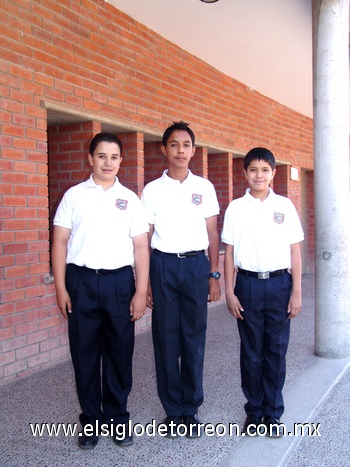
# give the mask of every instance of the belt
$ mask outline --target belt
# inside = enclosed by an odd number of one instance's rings
[[[274,270],[276,271],[266,272],[257,272],[249,271],[239,268],[238,267],[238,272],[241,274],[252,277],[255,277],[259,279],[268,279],[275,276],[282,275],[288,271],[288,269]]]
[[[132,267],[130,266],[124,266],[120,268],[114,269],[108,270],[110,269],[95,269],[89,268],[85,266],[78,266],[72,263],[71,263],[67,265],[69,266],[73,266],[73,267],[83,271],[85,272],[92,273],[100,275],[106,275],[116,273],[128,268]]]
[[[202,250],[195,251],[191,251],[180,253],[170,253],[159,251],[161,250],[154,249],[154,252],[160,253],[161,254],[180,258],[184,258],[197,256],[201,254],[204,254],[204,249]]]

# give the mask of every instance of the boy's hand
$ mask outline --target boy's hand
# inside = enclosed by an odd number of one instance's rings
[[[149,285],[148,289],[147,306],[148,307],[152,309],[153,309],[153,298],[151,286]]]
[[[220,299],[221,293],[221,289],[219,280],[214,278],[210,278],[209,281],[209,295],[208,302],[216,301]]]
[[[63,290],[61,291],[56,291],[56,296],[57,304],[61,314],[63,315],[66,320],[67,318],[67,312],[70,313],[72,312],[71,300],[67,290]]]
[[[229,295],[226,295],[226,301],[228,309],[231,315],[238,319],[244,319],[241,313],[245,311],[244,310],[238,299],[236,295],[232,294]]]
[[[146,312],[147,298],[147,293],[143,294],[136,292],[133,297],[130,303],[130,311],[131,321],[136,321],[143,317],[144,316]]]
[[[301,292],[299,291],[293,291],[290,298],[288,305],[288,310],[289,318],[293,318],[298,315],[301,310],[302,299],[301,298]]]

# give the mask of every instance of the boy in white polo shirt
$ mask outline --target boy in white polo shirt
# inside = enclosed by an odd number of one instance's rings
[[[225,244],[225,277],[226,299],[228,310],[237,320],[241,343],[241,353],[240,357],[242,388],[247,401],[245,405],[246,417],[244,431],[251,435],[256,434],[259,424],[263,422],[267,428],[267,434],[274,437],[281,436],[280,418],[284,410],[282,391],[285,379],[286,367],[286,356],[290,331],[290,319],[296,316],[301,310],[301,261],[299,244],[304,238],[302,227],[295,207],[289,199],[275,194],[269,186],[276,172],[276,165],[274,156],[268,149],[257,147],[248,152],[244,159],[244,171],[249,187],[244,196],[231,202],[225,214],[222,239]]]
[[[149,270],[148,225],[141,202],[137,195],[122,185],[116,176],[121,162],[122,143],[117,136],[107,133],[99,133],[92,139],[88,158],[94,172],[88,180],[69,189],[65,194],[57,210],[54,221],[54,234],[52,250],[52,262],[58,307],[63,316],[68,319],[69,342],[74,369],[78,396],[82,411],[80,418],[83,430],[78,439],[79,446],[83,449],[91,449],[96,446],[101,425],[106,424],[110,427],[129,424],[127,401],[132,385],[132,359],[134,344],[134,322],[144,315],[146,308]],[[132,444],[132,436],[112,436],[117,445],[128,446]],[[132,267],[135,263],[136,288]],[[102,363],[102,381],[101,376],[101,359]]]
[[[202,385],[207,317],[207,301],[217,301],[220,297],[220,290],[218,266],[219,238],[217,227],[217,217],[219,207],[214,187],[210,181],[195,175],[188,168],[189,163],[195,152],[195,136],[187,123],[182,121],[175,123],[164,131],[161,150],[168,160],[168,170],[164,171],[162,177],[146,185],[143,191],[142,198],[150,226],[150,244],[152,249],[150,273],[152,293],[149,305],[153,308],[152,319],[152,332],[155,357],[158,394],[167,416],[164,422],[167,426],[167,437],[176,437],[178,425],[184,423],[187,428],[187,437],[199,437],[200,433],[197,411],[203,401],[203,389]],[[209,261],[204,253],[208,247]]]

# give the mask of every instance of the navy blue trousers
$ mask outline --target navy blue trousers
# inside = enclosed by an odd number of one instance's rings
[[[155,359],[158,394],[165,411],[168,416],[194,415],[203,401],[203,371],[207,317],[208,282],[210,267],[209,261],[204,253],[191,257],[179,258],[175,255],[164,254],[155,250],[151,256],[151,262],[150,273],[154,306],[152,317],[152,331]]]
[[[132,386],[132,360],[134,345],[134,323],[130,321],[129,305],[135,290],[135,283],[131,265],[106,275],[99,275],[94,271],[72,265],[67,265],[66,276],[66,286],[72,302],[72,313],[68,313],[68,327],[70,348],[75,374],[77,392],[82,411],[80,418],[82,425],[100,423],[116,424],[128,422],[127,400]]]
[[[240,359],[242,388],[247,401],[245,408],[247,415],[261,416],[280,418],[284,411],[284,405],[282,393],[286,374],[286,356],[290,333],[290,320],[287,312],[292,286],[292,276],[288,273],[265,280],[238,274],[236,282],[235,293],[244,309],[243,316],[244,320],[237,320],[241,343]]]

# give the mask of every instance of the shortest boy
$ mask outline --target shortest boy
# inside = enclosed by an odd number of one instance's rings
[[[265,423],[267,434],[274,437],[282,436],[280,418],[284,411],[282,392],[286,373],[286,355],[290,332],[290,319],[296,316],[301,310],[301,260],[299,244],[303,239],[304,235],[298,215],[294,206],[288,198],[275,194],[269,186],[276,172],[275,156],[267,149],[258,147],[249,151],[244,159],[244,173],[249,186],[244,196],[231,202],[226,211],[222,235],[222,240],[225,244],[225,277],[226,299],[228,310],[237,320],[241,343],[240,359],[242,388],[247,401],[245,408],[247,416],[243,430],[250,435],[256,434],[260,423]]]

